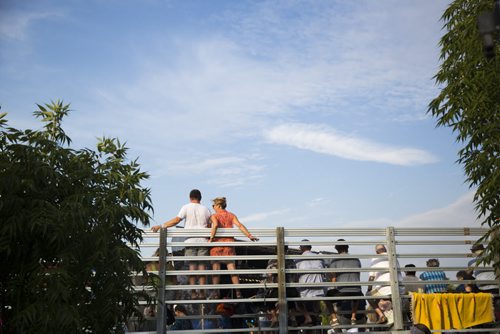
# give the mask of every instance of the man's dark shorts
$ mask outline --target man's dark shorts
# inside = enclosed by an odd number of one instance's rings
[[[350,291],[352,292],[346,291],[342,291],[335,289],[329,289],[326,295],[328,297],[335,297],[354,296],[363,296],[365,295],[361,292],[363,291]],[[330,302],[333,304],[341,303],[350,300],[331,300]]]

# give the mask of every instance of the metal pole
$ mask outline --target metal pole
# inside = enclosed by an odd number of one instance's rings
[[[392,307],[393,311],[394,321],[393,330],[403,330],[403,317],[401,299],[400,295],[399,284],[398,271],[399,271],[397,258],[396,256],[395,235],[393,227],[387,227],[386,229],[387,247],[389,264],[389,268],[391,277],[391,287]]]
[[[286,265],[285,258],[285,244],[284,235],[285,235],[283,227],[277,227],[276,230],[277,259],[278,271],[278,294],[279,316],[279,334],[288,334],[288,313],[286,295],[286,278],[285,269]]]
[[[160,229],[159,246],[159,269],[158,276],[159,274],[160,283],[158,291],[157,302],[156,324],[157,330],[157,334],[162,334],[166,333],[166,323],[165,288],[166,283],[165,278],[166,268],[167,246],[166,241],[167,231],[164,227]]]

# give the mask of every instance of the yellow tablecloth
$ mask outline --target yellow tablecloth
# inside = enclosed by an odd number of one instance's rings
[[[494,321],[494,312],[492,295],[488,293],[462,293],[458,294],[452,293],[441,293],[443,294],[433,293],[428,294],[420,293],[411,293],[412,303],[413,322],[423,324],[432,330],[445,329],[462,329]]]

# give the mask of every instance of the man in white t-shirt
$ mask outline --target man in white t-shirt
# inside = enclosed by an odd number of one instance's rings
[[[377,254],[381,256],[372,259],[371,264],[373,271],[369,273],[369,281],[381,282],[379,285],[368,286],[367,296],[390,296],[392,293],[390,283],[392,279],[389,269],[389,260],[387,256],[387,251],[385,245],[381,244],[377,244],[375,248]],[[387,319],[379,306],[380,299],[371,299],[367,301],[375,310],[378,316],[377,324],[382,324],[387,322]],[[398,281],[402,281],[402,277],[400,271],[398,270],[397,274],[398,276]],[[399,269],[399,263],[397,261],[396,265]]]
[[[198,189],[193,189],[189,195],[190,202],[181,208],[177,216],[166,222],[161,225],[153,226],[152,229],[155,233],[162,228],[168,228],[177,225],[183,220],[185,220],[185,229],[191,229],[208,228],[211,214],[209,210],[200,203],[202,198],[201,193]],[[185,256],[209,256],[209,247],[202,247],[194,246],[185,248]],[[202,261],[189,261],[189,270],[206,270],[206,262]],[[206,277],[203,275],[193,275],[189,277],[189,285],[195,285],[197,278],[200,285],[206,284]],[[187,243],[194,243],[207,242],[208,238],[188,238],[184,241]],[[203,300],[205,296],[203,289],[198,296]],[[194,299],[198,297],[193,289],[191,297]]]

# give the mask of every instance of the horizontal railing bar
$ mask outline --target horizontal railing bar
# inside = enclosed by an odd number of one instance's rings
[[[236,256],[215,256],[217,257],[211,256],[167,256],[166,259],[168,261],[176,261],[180,262],[187,261],[213,261],[216,259],[220,261],[229,260],[265,260],[276,259],[276,255],[238,255]]]
[[[175,290],[198,289],[204,290],[219,289],[234,289],[238,288],[251,289],[277,288],[279,284],[275,283],[242,283],[238,284],[221,284],[187,285],[167,285],[164,289],[170,291]]]
[[[386,236],[386,228],[376,228],[374,229],[284,229],[285,237],[320,237],[333,236],[337,237],[348,236],[364,236],[368,237],[379,236]]]
[[[299,246],[304,244],[307,243],[308,245],[325,246],[345,245],[346,243],[350,246],[357,245],[374,245],[383,243],[386,241],[383,239],[381,239],[377,241],[347,241],[349,242],[343,241],[310,241],[306,242],[300,241],[285,241],[285,245],[292,246]]]
[[[192,320],[196,320],[201,318],[206,319],[221,319],[223,315],[215,314],[205,314],[203,315],[187,315],[182,317],[183,319]],[[248,313],[246,314],[234,314],[230,317],[233,319],[237,318],[240,319],[254,319],[259,317],[259,313]]]
[[[394,228],[395,236],[481,236],[485,234],[488,230],[483,228]]]
[[[408,282],[401,281],[400,283],[404,284],[405,285],[413,285],[411,284],[419,285],[423,285],[444,284],[460,284],[491,285],[495,285],[500,284],[499,281],[493,280],[431,280],[423,281],[425,280],[421,280],[419,281],[406,281]]]
[[[198,289],[202,290],[223,289],[234,289],[241,288],[252,289],[256,288],[269,289],[277,288],[279,284],[275,283],[260,282],[258,283],[223,284],[188,285],[190,284],[174,285],[167,285],[164,289],[169,291],[176,290],[181,290]],[[321,282],[314,282],[310,283],[294,282],[286,283],[286,287],[310,287],[314,288],[325,287],[362,286],[374,286],[378,285],[385,286],[389,286],[392,281],[369,281],[347,282],[332,282],[325,281]],[[437,280],[427,281],[419,280],[421,281],[400,282],[402,286],[407,285],[430,285],[443,284],[447,285],[452,284],[460,284],[493,285],[497,285],[500,283],[496,280]],[[136,290],[152,290],[156,288],[151,285],[137,285],[133,287]]]
[[[398,245],[451,245],[472,245],[476,242],[472,240],[416,240],[400,241],[397,240],[394,242]]]
[[[168,271],[166,273],[167,276],[186,275],[229,275],[236,274],[240,275],[245,274],[249,275],[256,274],[254,275],[267,274],[276,274],[278,273],[277,269],[263,269],[259,270],[255,269],[244,269],[226,270],[223,269],[219,270],[200,270],[192,271],[188,270]]]
[[[477,269],[489,271],[489,270],[494,271],[493,267],[477,267],[459,266],[455,267],[447,266],[442,266],[440,267],[403,267],[397,268],[401,271],[405,272],[410,271],[410,272],[415,271],[420,271],[418,272],[427,271],[453,271],[468,270],[472,270]]]
[[[226,298],[224,299],[191,299],[173,300],[165,301],[165,304],[171,305],[180,304],[208,304],[229,303],[256,303],[273,302],[277,302],[279,298],[242,298],[232,299]]]
[[[398,257],[396,258],[470,258],[475,257],[475,255],[471,253],[411,253],[403,254],[399,253],[395,255]]]
[[[210,237],[211,230],[210,228],[198,229],[169,228],[167,231],[167,238],[176,237],[184,237],[188,238],[195,237]],[[241,237],[246,238],[245,234],[241,230],[233,228],[218,228],[217,231],[216,237]],[[248,231],[253,235],[257,237],[275,237],[275,229],[255,229],[249,228]],[[157,237],[160,233],[156,232]]]
[[[246,241],[234,240],[236,241],[224,242],[169,242],[166,246],[173,247],[184,247],[189,246],[196,247],[200,247],[209,245],[210,247],[215,246],[276,246],[276,243],[271,241],[267,242],[259,241]],[[409,241],[407,242],[403,241],[396,244],[405,245],[419,245],[423,244],[430,245],[460,245],[471,244],[474,242],[458,241]],[[321,241],[311,241],[307,244],[318,246],[332,246],[343,244],[347,242]],[[349,246],[364,245],[374,245],[384,243],[383,239],[376,241],[349,241]],[[289,246],[299,246],[305,243],[304,242],[294,241],[288,241],[284,243]],[[140,244],[141,247],[145,246],[150,247],[157,247],[159,244]]]
[[[276,274],[278,273],[277,269],[247,269],[225,270],[224,269],[218,270],[206,269],[208,270],[198,270],[194,271],[186,270],[170,270],[166,271],[165,275],[168,276],[191,275],[229,275],[233,274],[244,275],[249,275],[256,274],[254,275],[267,274]],[[285,269],[285,273],[289,274],[298,273],[321,273],[364,272],[371,272],[375,269],[370,267],[362,268],[327,268],[320,269]],[[469,269],[466,267],[434,267],[426,269],[427,268],[416,268],[410,267],[406,268],[402,267],[398,269],[403,272],[406,271],[459,271]],[[144,277],[143,273],[132,272],[130,277]],[[493,270],[493,267],[481,267],[481,270]],[[147,271],[151,274],[158,275],[158,271]],[[478,279],[476,282],[480,282]]]
[[[347,286],[375,286],[373,285],[389,286],[391,282],[392,281],[370,281],[348,282],[331,282],[323,281],[325,282],[303,283],[296,282],[286,283],[287,288],[288,287],[326,287]]]
[[[339,236],[348,235],[372,237],[375,236],[386,236],[386,228],[368,228],[344,229],[341,228],[337,229],[285,229],[285,237],[328,236]],[[394,228],[395,236],[481,236],[489,230],[485,228],[469,228]],[[191,237],[194,235],[198,236],[201,233],[206,233],[209,237],[210,228],[200,229],[187,229],[175,227],[167,229],[167,237],[178,236],[184,236]],[[249,230],[254,236],[271,237],[275,236],[275,228],[250,228]],[[244,235],[239,229],[225,228],[219,228],[217,232],[217,236],[237,236]],[[159,232],[153,232],[150,230],[143,230],[143,238],[153,238],[159,236]]]
[[[387,258],[387,255],[378,256],[374,256],[374,254],[351,254],[347,255],[333,254],[318,253],[314,253],[312,254],[308,254],[307,256],[301,255],[285,255],[285,259],[298,260],[302,260],[307,261],[311,259],[351,259],[355,258],[362,259],[383,258]]]
[[[225,246],[238,247],[249,246],[253,247],[262,246],[276,246],[276,242],[263,242],[257,241],[259,242],[251,241],[235,241],[233,242],[177,242],[173,242],[167,243],[167,247],[204,247]]]

